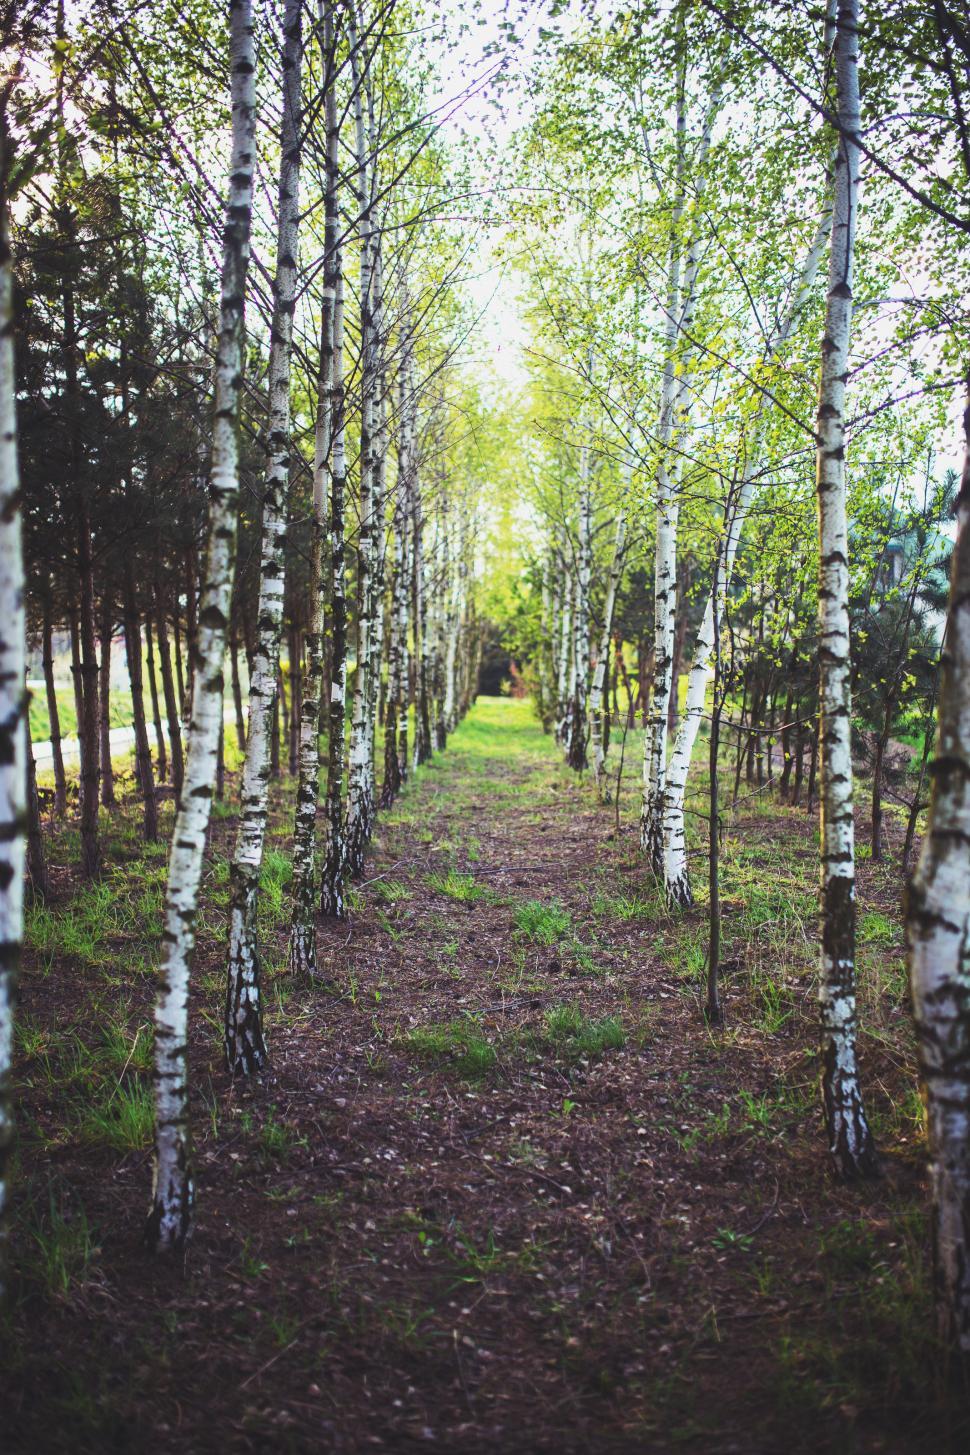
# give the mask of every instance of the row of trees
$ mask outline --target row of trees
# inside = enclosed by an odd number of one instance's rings
[[[719,1021],[717,847],[719,745],[735,742],[733,797],[774,784],[786,800],[821,807],[820,975],[822,1092],[831,1161],[844,1178],[877,1170],[855,1062],[854,761],[869,760],[872,857],[885,854],[884,811],[894,736],[914,737],[923,765],[909,801],[906,860],[913,842],[932,734],[956,481],[936,452],[953,427],[950,402],[962,342],[965,218],[955,200],[968,179],[960,119],[965,98],[966,31],[947,6],[917,18],[905,5],[860,21],[856,0],[831,0],[808,32],[791,9],[676,5],[662,14],[638,6],[578,28],[549,50],[538,117],[520,134],[514,186],[530,262],[531,404],[541,428],[531,463],[532,495],[540,525],[509,620],[536,687],[539,709],[573,769],[591,768],[600,796],[609,797],[610,676],[647,678],[636,705],[645,708],[641,848],[674,911],[693,903],[685,819],[700,724],[711,724],[709,1017]],[[967,1003],[964,971],[931,962],[924,945],[944,929],[921,918],[927,858],[944,851],[930,834],[910,902],[914,999],[928,1101],[942,1326],[949,1339],[969,1350],[967,1262]],[[966,924],[958,895],[952,923]]]
[[[144,837],[157,839],[167,779],[175,805],[155,1032],[156,1176],[147,1239],[158,1251],[180,1249],[191,1229],[193,1190],[188,1112],[188,996],[204,854],[213,798],[223,791],[228,716],[240,763],[240,810],[231,865],[224,1038],[227,1068],[237,1076],[260,1072],[267,1060],[260,979],[259,888],[273,778],[288,771],[296,782],[290,968],[314,976],[318,915],[346,916],[348,880],[361,872],[379,806],[389,807],[412,769],[441,748],[474,697],[481,633],[475,609],[480,468],[469,420],[478,406],[460,357],[469,317],[461,289],[464,243],[446,208],[459,180],[427,107],[429,78],[406,6],[285,3],[277,14],[234,0],[225,15],[38,6],[17,30],[28,62],[12,72],[5,116],[20,148],[20,170],[6,169],[4,217],[14,229],[4,260],[4,303],[19,325],[4,400],[17,409],[25,533],[27,626],[42,646],[57,816],[70,808],[55,676],[55,644],[70,641],[80,757],[78,809],[84,877],[101,872],[103,817],[117,799],[109,738],[112,638],[123,630]],[[31,793],[31,878],[35,894],[48,890],[36,789]],[[23,624],[11,619],[20,643],[11,737],[23,732]],[[208,178],[224,167],[230,180],[224,206]],[[8,1074],[12,1010],[6,1009],[1,1064]],[[12,978],[19,929],[9,934]],[[10,759],[23,772],[22,742]]]

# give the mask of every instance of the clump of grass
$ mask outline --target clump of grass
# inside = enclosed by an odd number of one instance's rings
[[[141,1150],[149,1144],[153,1132],[154,1109],[150,1083],[143,1081],[133,1081],[114,1087],[105,1100],[90,1101],[83,1105],[76,1127],[76,1135],[81,1142],[104,1146],[122,1152]]]
[[[626,1041],[626,1033],[619,1017],[611,1016],[596,1019],[588,1018],[577,1004],[561,1004],[550,1008],[546,1013],[544,1023],[545,1040],[563,1054],[576,1059],[584,1058],[589,1059],[602,1055],[609,1049],[622,1049]]]
[[[645,919],[658,919],[662,912],[656,900],[647,898],[635,893],[631,895],[611,895],[599,892],[594,895],[591,906],[592,913],[598,916],[627,922]]]
[[[64,1187],[58,1185],[51,1179],[48,1183],[46,1205],[40,1205],[33,1198],[23,1209],[21,1226],[27,1243],[24,1266],[27,1277],[37,1281],[49,1297],[64,1298],[69,1294],[73,1286],[82,1282],[92,1261],[98,1252],[97,1239],[82,1205],[68,1196]]]
[[[559,943],[569,935],[572,927],[570,913],[557,901],[546,904],[531,899],[517,906],[513,915],[513,925],[516,933],[536,943],[549,946]]]
[[[409,892],[407,888],[402,882],[391,879],[377,880],[373,890],[377,898],[386,904],[391,905],[407,900],[409,896]]]
[[[437,872],[430,875],[426,882],[430,888],[458,902],[465,903],[474,903],[485,897],[488,891],[477,882],[473,876],[461,874],[452,869],[445,873]]]
[[[467,1018],[445,1023],[433,1023],[412,1029],[403,1036],[403,1042],[408,1051],[418,1059],[436,1065],[449,1065],[467,1080],[479,1080],[497,1065],[497,1053],[494,1046],[483,1034],[474,1020]]]

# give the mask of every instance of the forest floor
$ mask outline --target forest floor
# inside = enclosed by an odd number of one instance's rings
[[[887,862],[860,864],[860,1035],[864,1085],[883,1156],[883,1177],[863,1187],[839,1187],[826,1172],[816,1088],[814,819],[757,793],[724,819],[726,1029],[709,1033],[699,1011],[706,941],[705,906],[673,919],[665,913],[636,849],[637,738],[630,737],[620,820],[562,767],[525,703],[485,698],[380,824],[349,923],[320,925],[321,984],[294,984],[286,972],[288,788],[280,787],[265,876],[264,949],[272,1065],[260,1082],[233,1086],[221,1067],[219,1038],[231,804],[214,821],[197,962],[192,1061],[199,1222],[183,1270],[151,1261],[138,1247],[150,1189],[149,1020],[164,878],[165,845],[144,853],[135,803],[113,817],[107,874],[96,887],[78,886],[74,830],[53,841],[54,902],[31,910],[19,1032],[19,1147],[12,1255],[19,1272],[3,1331],[0,1428],[5,1451],[202,1452],[417,1450],[532,1452],[901,1452],[967,1449],[970,1421],[935,1401],[926,1275],[925,1182],[899,919],[898,825]]]

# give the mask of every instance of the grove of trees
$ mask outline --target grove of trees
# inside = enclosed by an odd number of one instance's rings
[[[151,1192],[146,1165],[144,1248],[181,1266],[207,1186],[192,1146],[201,1088],[190,1055],[215,833],[230,832],[219,1039],[228,1089],[270,1084],[276,1052],[267,1028],[267,867],[286,852],[287,980],[324,996],[333,989],[317,950],[321,926],[347,925],[345,976],[352,983],[354,920],[385,820],[426,780],[478,698],[483,656],[494,648],[603,824],[627,836],[659,922],[704,925],[696,1036],[730,1037],[721,853],[726,816],[770,802],[818,856],[816,1070],[827,1165],[835,1183],[866,1188],[886,1172],[859,1046],[857,864],[878,865],[904,913],[928,1186],[927,1223],[938,1381],[966,1386],[970,1355],[970,419],[967,413],[970,15],[961,0],[797,3],[426,4],[421,0],[240,0],[142,6],[122,0],[32,0],[0,9],[0,1286],[16,1286],[17,987],[28,906],[58,916],[79,887],[102,884],[117,865],[116,828],[137,804],[140,842],[168,853],[154,982]],[[624,794],[637,779],[638,814],[626,816]]]

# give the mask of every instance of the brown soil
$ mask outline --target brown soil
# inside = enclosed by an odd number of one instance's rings
[[[508,720],[509,758],[464,748],[466,728],[381,824],[351,922],[319,927],[327,983],[306,988],[269,978],[272,1071],[255,1086],[231,1085],[218,1063],[218,990],[197,994],[193,1059],[199,1219],[184,1270],[154,1263],[138,1247],[149,1191],[150,1155],[81,1145],[66,1131],[65,1090],[23,1062],[20,1206],[44,1201],[51,1176],[69,1218],[82,1208],[97,1237],[96,1257],[63,1294],[42,1290],[25,1214],[15,1214],[14,1261],[23,1260],[6,1331],[0,1443],[9,1451],[285,1451],[640,1452],[913,1451],[967,1448],[958,1409],[933,1413],[923,1254],[923,1165],[918,1133],[898,1110],[913,1086],[903,1006],[887,991],[872,991],[880,1025],[864,1042],[864,1078],[883,1144],[884,1177],[860,1189],[836,1185],[826,1171],[814,1087],[810,936],[778,974],[783,1013],[769,1022],[755,954],[766,930],[744,922],[745,894],[728,895],[727,1030],[710,1035],[698,1012],[698,971],[684,947],[703,943],[703,911],[672,922],[657,908],[627,920],[602,907],[611,897],[654,896],[637,853],[631,787],[619,836],[589,787],[568,779],[516,703]],[[31,1025],[92,1033],[94,996],[129,1001],[133,1027],[145,1019],[151,980],[113,989],[63,957],[49,971],[28,955],[21,1005]],[[746,805],[728,831],[762,856],[750,872],[768,885],[779,862],[811,892],[814,850],[810,818]],[[549,1041],[547,1014],[562,1004],[623,1021],[624,1045],[580,1055],[575,1043]],[[533,901],[568,909],[573,930],[549,945],[515,929],[516,908]],[[899,867],[864,866],[862,904],[894,915]],[[221,967],[218,915],[199,945],[198,979]],[[488,893],[466,904],[440,888],[449,868]],[[496,1063],[475,1066],[471,1032],[493,1045]],[[267,960],[283,961],[284,924],[269,936]],[[231,820],[216,825],[213,852],[231,843]],[[436,1040],[413,1031],[459,1023]],[[72,871],[61,869],[58,895],[69,893]]]

